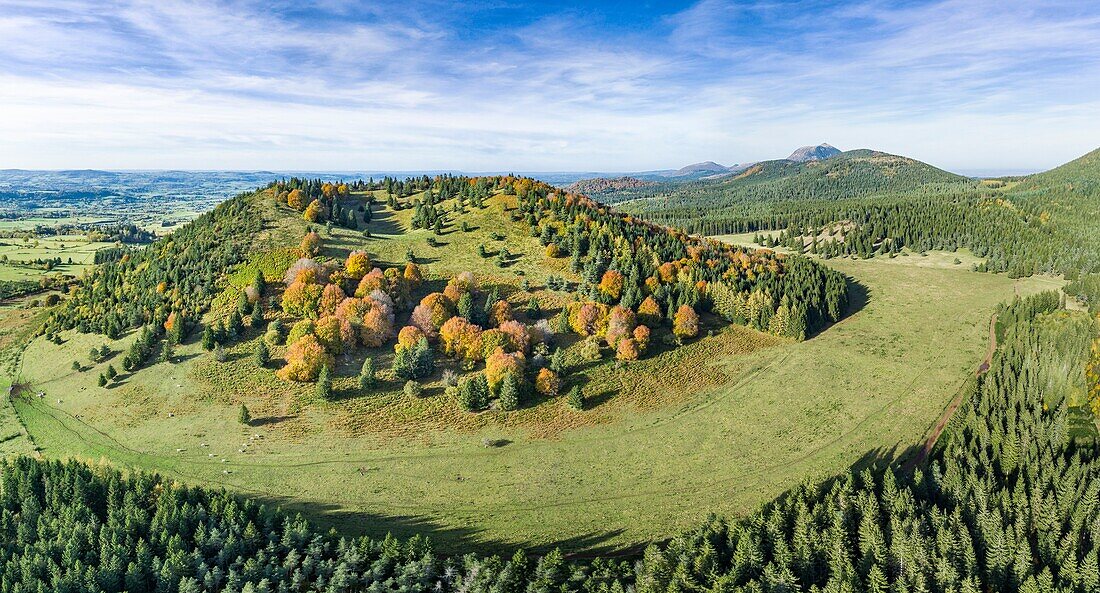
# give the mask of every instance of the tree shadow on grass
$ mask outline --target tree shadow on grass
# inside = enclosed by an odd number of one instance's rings
[[[399,235],[405,233],[405,229],[400,226],[397,221],[395,212],[387,208],[388,209],[376,210],[372,211],[372,220],[368,223],[364,223],[359,230],[369,230],[373,234]]]
[[[261,427],[274,425],[289,420],[297,419],[297,415],[280,415],[276,416],[270,416],[254,418],[246,425],[250,427]]]
[[[404,514],[388,515],[352,510],[330,503],[297,501],[289,497],[261,497],[264,503],[292,512],[299,512],[321,530],[334,529],[342,535],[369,537],[382,540],[388,533],[401,540],[416,536],[427,537],[436,551],[445,555],[457,556],[474,551],[480,554],[497,554],[507,558],[520,548],[532,554],[543,554],[555,549],[578,551],[594,556],[617,556],[638,546],[623,546],[607,543],[625,533],[622,529],[589,532],[542,545],[518,544],[486,536],[485,530],[474,525],[450,526],[423,514]],[[364,479],[369,479],[369,473],[364,473]]]

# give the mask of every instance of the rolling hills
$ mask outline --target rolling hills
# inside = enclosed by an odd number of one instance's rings
[[[867,450],[885,447],[900,455],[939,411],[986,347],[988,313],[999,300],[1055,284],[976,274],[942,259],[870,264],[848,261],[819,263],[760,250],[740,250],[648,224],[527,179],[443,177],[329,185],[315,180],[287,180],[238,197],[147,249],[119,252],[115,261],[84,277],[24,352],[18,374],[27,388],[13,403],[30,439],[47,456],[109,459],[123,466],[161,471],[182,480],[261,496],[351,533],[411,535],[427,531],[449,551],[475,544],[495,549],[521,545],[591,550],[663,537],[713,509],[739,515],[824,467],[841,471]],[[466,399],[462,387],[490,367],[483,354],[459,355],[444,334],[458,326],[481,338],[523,329],[527,347],[500,342],[508,361],[523,361],[518,410],[502,401],[503,392]],[[363,328],[384,297],[355,297],[365,279],[394,302],[392,332],[412,321],[417,309],[459,312],[482,333],[457,321],[416,327],[430,340],[431,369],[410,380],[401,339],[365,344]],[[613,323],[622,325],[624,298],[641,308],[635,292],[661,299],[645,352],[608,346]],[[317,359],[330,365],[327,381],[281,379],[292,346],[305,339],[323,344]],[[830,312],[828,278],[854,278],[857,295],[841,323],[823,326],[821,312],[806,316],[808,341],[798,342],[801,310]],[[673,302],[699,295],[697,337],[677,337]],[[472,270],[476,287],[466,305],[458,281]],[[320,295],[313,305],[288,304],[287,293]],[[322,301],[338,289],[345,295],[330,315]],[[549,325],[554,341],[544,349],[535,335]],[[581,254],[574,229],[583,229],[591,249]],[[490,315],[510,310],[514,323],[489,322]],[[706,467],[725,467],[730,475],[715,482]],[[952,308],[935,305],[944,290],[952,293]],[[693,500],[676,495],[684,489],[700,492]],[[929,335],[950,336],[928,347]]]

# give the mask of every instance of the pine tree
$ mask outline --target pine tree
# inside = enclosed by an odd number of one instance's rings
[[[316,385],[316,394],[323,399],[330,399],[332,396],[332,385],[331,370],[327,364],[322,367]]]
[[[173,351],[172,342],[166,339],[162,343],[162,348],[159,357],[159,362],[171,362],[173,355]]]
[[[213,350],[216,344],[216,340],[214,331],[211,326],[207,325],[202,336],[202,348],[208,352]]]
[[[257,366],[264,367],[270,362],[270,352],[265,340],[259,339],[254,352],[254,360]]]
[[[362,365],[360,374],[359,375],[359,385],[361,390],[369,390],[374,388],[376,384],[374,361],[372,357],[366,357]]]
[[[570,391],[567,401],[569,406],[575,410],[580,411],[584,410],[585,404],[583,394],[579,385],[574,385]]]
[[[504,380],[499,397],[499,401],[501,409],[506,411],[510,411],[518,409],[520,402],[520,397],[518,381],[513,374],[509,374]]]
[[[252,420],[250,412],[246,406],[243,403],[240,407],[238,418],[239,423],[245,425],[250,425]]]

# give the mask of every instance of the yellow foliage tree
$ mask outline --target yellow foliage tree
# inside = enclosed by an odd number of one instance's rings
[[[287,364],[276,373],[281,379],[299,382],[308,382],[315,381],[323,366],[328,366],[332,368],[334,362],[332,357],[313,334],[306,334],[289,346],[286,358]]]

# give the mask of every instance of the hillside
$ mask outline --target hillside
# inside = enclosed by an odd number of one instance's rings
[[[572,193],[578,193],[597,196],[610,192],[656,186],[657,182],[642,180],[635,177],[624,176],[613,178],[597,178],[583,179],[575,182],[566,187],[566,190]]]
[[[692,232],[708,235],[769,231],[780,233],[780,241],[807,251],[823,241],[825,254],[871,257],[876,254],[895,255],[904,249],[915,251],[968,249],[983,259],[979,269],[1023,276],[1039,273],[1063,273],[1071,278],[1100,269],[1100,242],[1097,237],[1100,203],[1095,152],[1057,169],[1021,179],[976,182],[911,159],[868,150],[854,150],[820,161],[797,163],[787,160],[763,162],[730,179],[665,186],[654,192],[620,192],[604,197],[611,202],[622,201],[622,208],[658,223],[681,226]],[[842,227],[856,230],[841,237],[829,230]]]

